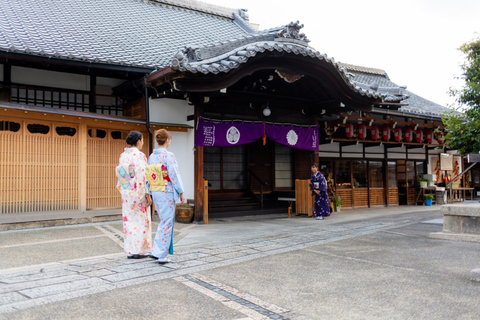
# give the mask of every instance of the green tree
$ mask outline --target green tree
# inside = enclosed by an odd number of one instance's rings
[[[465,83],[460,89],[450,89],[450,95],[455,97],[458,108],[457,110],[463,110],[463,112],[453,111],[445,113],[442,121],[446,127],[445,146],[451,149],[457,149],[460,154],[473,153],[479,153],[480,149],[480,38],[464,44],[459,48],[465,55],[465,60],[462,66],[463,76]]]

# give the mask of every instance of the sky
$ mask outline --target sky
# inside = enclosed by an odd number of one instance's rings
[[[463,83],[459,78],[462,74],[461,67],[465,56],[457,49],[463,44],[480,37],[480,0],[405,0],[401,1],[379,0],[334,0],[328,1],[316,0],[298,0],[294,1],[276,0],[202,0],[206,2],[232,8],[248,9],[250,22],[259,24],[261,30],[285,25],[293,21],[298,21],[305,26],[302,31],[310,41],[309,45],[321,53],[329,56],[340,62],[385,70],[391,81],[422,97],[444,106],[454,105],[454,99],[447,93],[450,87],[460,88]]]

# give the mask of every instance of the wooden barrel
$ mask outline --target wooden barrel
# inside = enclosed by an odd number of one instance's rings
[[[191,223],[193,219],[194,211],[194,207],[187,204],[177,204],[175,210],[175,221],[181,223]]]

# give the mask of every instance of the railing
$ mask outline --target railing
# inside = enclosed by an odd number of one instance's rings
[[[75,90],[36,86],[29,86],[13,84],[7,86],[0,84],[0,88],[2,92],[4,100],[20,104],[32,105],[48,107],[59,109],[71,110],[85,112],[90,112],[90,92],[82,90]],[[106,101],[111,100],[112,104],[95,104],[96,113],[110,115],[123,115],[123,105],[127,104],[124,99],[108,95],[96,93],[96,98]],[[4,97],[6,92],[9,97]]]
[[[249,169],[247,178],[248,180],[248,192],[254,196],[260,203],[260,208],[263,209],[264,196],[263,195],[263,186],[267,186],[268,184],[260,179],[254,172]],[[260,198],[258,199],[256,194],[253,192],[252,187],[252,178],[259,182],[260,186]]]

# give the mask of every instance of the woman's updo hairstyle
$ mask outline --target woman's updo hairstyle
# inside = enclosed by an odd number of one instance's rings
[[[163,145],[166,143],[167,139],[171,138],[171,134],[166,130],[165,129],[162,129],[158,130],[155,136],[156,141],[158,145]]]
[[[138,141],[142,140],[143,136],[141,132],[137,131],[131,131],[126,138],[126,143],[131,146],[136,146],[138,142]]]

